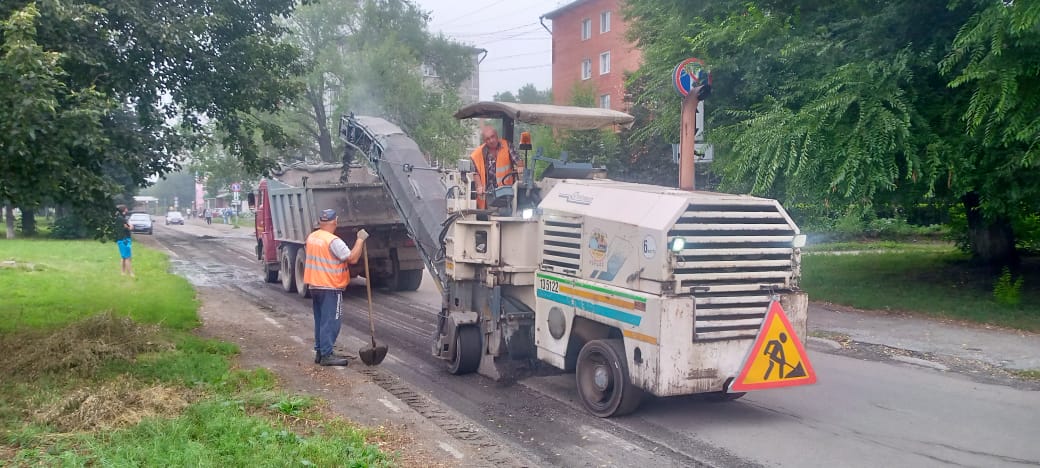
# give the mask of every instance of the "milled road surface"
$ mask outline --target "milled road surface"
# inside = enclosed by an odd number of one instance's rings
[[[440,297],[428,276],[419,291],[407,293],[375,292],[376,338],[390,347],[390,355],[381,367],[361,370],[382,387],[472,449],[489,454],[483,461],[494,464],[496,446],[520,451],[538,466],[863,466],[976,466],[980,467],[1040,465],[1040,391],[983,383],[962,375],[921,366],[830,354],[826,346],[812,346],[809,354],[819,379],[817,385],[752,393],[738,401],[718,403],[695,397],[648,399],[633,416],[605,420],[589,416],[576,398],[573,376],[546,371],[511,384],[495,382],[477,375],[451,376],[444,369],[444,362],[430,356],[429,347]],[[309,300],[282,291],[280,284],[263,283],[250,230],[197,226],[156,226],[155,241],[172,252],[173,269],[198,284],[226,285],[227,292],[259,306],[289,334],[300,337],[297,360],[311,359],[312,318]],[[339,342],[352,353],[367,339],[367,308],[363,283],[351,284],[345,297],[344,330]],[[445,411],[456,412],[456,417],[445,417]]]

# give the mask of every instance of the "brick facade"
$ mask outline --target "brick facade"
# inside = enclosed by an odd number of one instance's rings
[[[572,103],[572,95],[576,83],[583,83],[595,88],[598,105],[604,95],[609,95],[609,107],[616,110],[627,111],[628,104],[624,102],[624,76],[626,72],[636,71],[641,64],[641,52],[625,39],[627,28],[620,11],[623,0],[577,0],[543,16],[552,21],[552,88],[555,104],[567,105]],[[601,54],[609,52],[609,71],[601,74]],[[609,12],[609,31],[602,32],[601,20],[604,12]],[[591,77],[583,78],[583,63],[587,59],[591,65]],[[589,39],[582,39],[583,23],[587,19],[589,23]]]

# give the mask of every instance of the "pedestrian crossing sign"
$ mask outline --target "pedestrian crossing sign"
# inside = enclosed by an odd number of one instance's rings
[[[771,302],[758,335],[739,375],[729,387],[729,392],[740,392],[816,383],[816,376],[802,343],[794,331],[779,302]]]

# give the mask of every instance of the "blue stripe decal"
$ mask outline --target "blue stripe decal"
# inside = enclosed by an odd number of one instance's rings
[[[545,299],[565,305],[573,306],[586,311],[635,326],[639,326],[641,322],[641,317],[637,315],[628,313],[570,296],[541,289],[537,289],[537,297]]]

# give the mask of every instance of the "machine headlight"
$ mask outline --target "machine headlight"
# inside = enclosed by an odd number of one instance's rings
[[[793,238],[792,244],[794,248],[801,248],[805,246],[807,241],[807,235],[803,234],[797,235]]]
[[[678,253],[685,249],[686,244],[685,239],[680,237],[681,238],[676,238],[672,240],[670,247],[671,251]]]
[[[534,215],[534,209],[532,208],[526,208],[521,211],[521,215],[522,219],[531,219]]]

